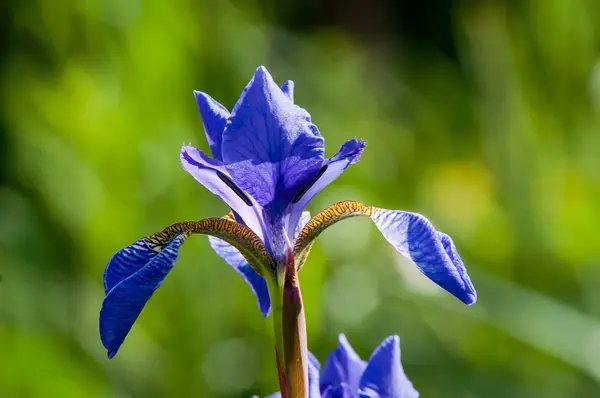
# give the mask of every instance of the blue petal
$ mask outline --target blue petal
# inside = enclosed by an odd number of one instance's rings
[[[104,282],[106,294],[100,313],[100,332],[102,343],[107,350],[109,359],[115,355],[143,308],[154,292],[160,285],[177,260],[180,247],[187,237],[182,233],[170,241],[162,250],[147,238],[142,239],[116,253],[110,261],[105,271]]]
[[[308,366],[309,390],[309,398],[321,398],[319,380],[320,364],[317,358],[309,351],[308,354],[309,363]]]
[[[262,212],[262,207],[256,203],[254,199],[233,182],[222,163],[214,159],[210,159],[200,150],[192,147],[183,145],[181,153],[181,158],[182,166],[200,183],[210,191],[225,201],[233,211],[237,213],[243,220],[245,224],[257,234],[262,239],[264,240]]]
[[[437,284],[455,296],[469,306],[476,302],[476,293],[465,268],[457,252],[451,239],[446,235],[436,231],[431,222],[422,215],[408,212],[379,209],[374,209],[372,218],[377,226],[384,236],[401,254],[410,259],[416,264],[420,271]]]
[[[356,398],[356,390],[352,390],[349,385],[344,384],[334,387],[328,387],[322,394],[322,398]]]
[[[294,82],[290,80],[289,80],[285,82],[284,83],[281,87],[282,92],[293,102],[294,100]]]
[[[289,237],[302,213],[310,201],[323,189],[336,179],[352,164],[358,161],[366,145],[365,141],[354,139],[348,141],[342,145],[338,153],[324,162],[319,173],[316,178],[305,187],[297,196],[294,200],[288,211],[289,215],[288,224],[286,229]]]
[[[300,221],[297,223],[293,238],[293,242],[295,242],[303,227],[310,221],[311,217],[311,215],[309,211],[303,211],[301,215]]]
[[[257,298],[257,304],[262,314],[267,317],[270,311],[271,305],[267,286],[265,280],[253,270],[241,253],[234,247],[228,243],[216,237],[209,236],[209,241],[211,246],[215,251],[222,258],[239,273],[250,286]]]
[[[264,67],[259,67],[234,108],[224,131],[222,147],[223,160],[235,182],[270,213],[275,217],[283,214],[285,209],[299,191],[316,176],[323,162],[324,141],[312,123],[307,112],[294,104],[286,94],[277,86],[268,72]]]
[[[362,361],[353,349],[344,335],[340,333],[339,338],[339,343],[336,349],[329,354],[324,366],[320,381],[320,390],[323,395],[329,388],[329,394],[333,394],[336,391],[340,392],[346,389],[353,391],[357,390],[361,376],[366,366],[366,362]],[[337,395],[329,395],[333,397]]]
[[[376,398],[417,398],[419,395],[404,373],[400,358],[400,341],[398,336],[390,336],[384,340],[380,346],[374,351],[371,357],[360,381],[359,394],[360,397]]]
[[[222,160],[221,146],[223,133],[227,120],[230,115],[226,108],[208,95],[202,92],[194,91],[195,96],[199,110],[201,114],[203,124],[207,139],[214,159]]]

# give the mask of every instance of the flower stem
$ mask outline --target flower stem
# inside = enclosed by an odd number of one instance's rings
[[[282,293],[279,286],[283,285],[283,277],[280,282],[277,278],[266,278],[269,294],[271,301],[272,308],[273,328],[275,340],[275,352],[278,376],[282,398],[289,398],[286,392],[285,375],[285,369],[282,362],[284,349],[283,324],[282,326],[283,312]]]
[[[282,325],[285,383],[288,398],[308,398],[308,353],[307,346],[306,325],[300,286],[297,271],[295,265],[293,256],[290,256],[286,262],[283,293],[283,304]]]

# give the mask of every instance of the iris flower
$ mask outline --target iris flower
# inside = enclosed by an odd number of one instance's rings
[[[419,395],[405,374],[400,359],[400,341],[398,336],[391,336],[385,339],[372,354],[368,362],[363,361],[355,352],[344,335],[340,334],[338,347],[330,353],[321,372],[319,361],[313,355],[309,353],[309,398],[374,398],[378,397],[393,398],[417,398]],[[274,393],[267,398],[281,398],[281,393]]]
[[[298,275],[317,236],[332,224],[349,217],[364,216],[372,220],[388,242],[400,253],[414,262],[423,274],[468,305],[476,302],[476,294],[462,262],[450,237],[436,230],[427,218],[415,213],[377,208],[353,201],[345,201],[332,205],[311,218],[304,211],[311,200],[323,189],[337,178],[352,164],[358,161],[365,147],[365,141],[352,139],[344,143],[336,154],[328,159],[324,155],[324,139],[307,111],[294,103],[293,82],[287,81],[280,88],[264,67],[259,67],[230,112],[206,93],[194,92],[202,118],[212,157],[189,145],[183,145],[180,156],[183,167],[202,185],[225,202],[231,211],[222,217],[176,223],[159,232],[139,240],[116,253],[107,265],[104,276],[105,297],[100,314],[100,335],[110,359],[115,355],[144,306],[175,264],[182,245],[191,234],[207,234],[215,251],[244,278],[256,294],[261,312],[267,317],[272,307],[280,379],[291,374],[300,375],[301,389],[307,389],[308,364],[303,311]],[[303,396],[303,393],[289,392],[290,396]]]

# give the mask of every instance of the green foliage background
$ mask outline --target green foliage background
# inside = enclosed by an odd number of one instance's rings
[[[279,83],[291,78],[296,84],[296,102],[308,110],[326,138],[328,156],[354,135],[369,142],[363,158],[309,205],[313,213],[340,199],[356,199],[380,207],[421,212],[454,238],[477,289],[480,301],[469,309],[424,278],[390,248],[367,219],[345,221],[328,230],[315,246],[301,275],[311,350],[323,361],[343,331],[364,360],[386,335],[400,334],[405,371],[423,397],[600,397],[600,62],[600,3],[594,0],[525,0],[521,2],[463,2],[452,7],[452,27],[458,47],[458,63],[433,47],[397,48],[385,42],[373,47],[338,29],[326,28],[296,34],[281,27],[271,13],[253,3],[134,0],[41,0],[14,2],[3,27],[6,49],[0,71],[1,102],[0,163],[0,397],[247,397],[255,393],[263,396],[277,389],[270,321],[262,318],[249,287],[213,253],[203,236],[188,240],[179,262],[147,306],[115,359],[108,362],[98,335],[98,313],[103,296],[102,272],[114,251],[173,222],[222,215],[227,207],[180,168],[178,153],[183,142],[208,150],[192,90],[204,90],[230,108],[258,65],[265,64]]]

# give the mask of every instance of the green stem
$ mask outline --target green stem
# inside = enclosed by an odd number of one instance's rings
[[[273,278],[266,278],[269,294],[271,301],[274,334],[275,340],[275,350],[278,373],[278,377],[282,398],[288,398],[286,390],[285,379],[285,369],[282,362],[284,350],[283,325],[282,323],[283,315],[283,296],[279,286],[283,285],[283,281],[280,283]]]

